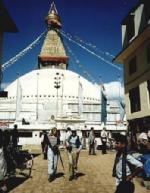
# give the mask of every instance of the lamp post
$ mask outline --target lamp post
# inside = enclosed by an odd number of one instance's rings
[[[60,80],[61,78],[59,74],[60,73],[56,73],[56,76],[54,78],[55,82],[54,80],[54,88],[56,88],[57,92],[57,97],[56,110],[56,118],[58,115],[58,90],[60,87]]]

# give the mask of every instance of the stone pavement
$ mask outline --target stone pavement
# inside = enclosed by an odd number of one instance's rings
[[[34,163],[32,175],[32,178],[27,179],[18,176],[17,178],[13,179],[10,185],[9,192],[12,193],[68,193],[114,193],[115,189],[115,179],[111,175],[112,168],[115,155],[115,152],[110,152],[106,155],[102,155],[99,150],[96,156],[89,156],[87,151],[82,151],[80,155],[79,163],[78,168],[79,172],[79,176],[77,180],[68,181],[68,167],[67,154],[65,150],[61,152],[64,163],[65,168],[65,172],[64,172],[59,159],[58,169],[58,173],[57,177],[53,182],[49,183],[47,179],[47,160],[43,160],[42,155],[40,154],[34,158]],[[150,192],[140,185],[140,179],[134,179],[136,188],[135,193],[146,193]]]

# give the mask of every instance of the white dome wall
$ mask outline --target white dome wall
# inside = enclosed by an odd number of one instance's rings
[[[68,70],[54,69],[41,69],[39,70],[35,70],[28,73],[24,75],[19,78],[19,83],[21,86],[21,91],[22,95],[21,104],[20,120],[25,117],[28,120],[32,121],[36,119],[37,115],[37,107],[38,109],[38,117],[39,121],[49,121],[52,115],[56,116],[56,114],[65,116],[73,114],[70,108],[68,104],[74,104],[78,106],[79,98],[79,81],[82,86],[82,99],[84,103],[89,104],[93,103],[100,104],[100,89],[98,85],[94,85],[88,81],[84,78],[73,72]],[[8,99],[15,101],[16,97],[18,80],[16,80],[6,88],[8,92]],[[58,72],[61,79],[60,80],[60,87],[58,90],[58,99],[57,96],[57,90],[54,86],[55,77]],[[59,109],[57,114],[57,99],[58,103]],[[38,92],[38,98],[36,97]],[[36,106],[38,101],[38,107]],[[78,111],[78,107],[76,107],[77,109]]]
[[[22,89],[22,96],[30,96],[29,99],[33,94],[33,100],[35,95],[37,95],[37,83],[38,85],[38,95],[55,95],[56,97],[57,91],[55,87],[54,89],[54,79],[56,76],[57,71],[60,74],[64,74],[63,84],[63,95],[66,96],[73,96],[78,97],[79,77],[79,75],[73,72],[68,70],[50,69],[42,69],[40,70],[35,70],[30,72],[25,75],[21,76],[19,79]],[[83,97],[92,99],[94,98],[98,100],[100,99],[100,91],[97,85],[93,85],[93,84],[82,77],[80,77],[80,81],[82,85],[83,91]],[[8,97],[16,97],[17,87],[17,81],[16,79],[13,83],[8,86],[5,90],[8,91]],[[59,95],[61,95],[62,94],[62,90],[61,86],[58,90]],[[37,81],[37,77],[38,75],[38,79]],[[38,73],[39,75],[36,74]]]

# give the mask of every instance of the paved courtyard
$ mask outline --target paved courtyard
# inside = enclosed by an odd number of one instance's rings
[[[115,189],[115,179],[111,175],[112,168],[115,155],[115,152],[110,152],[106,155],[102,155],[99,150],[96,156],[89,156],[87,151],[82,151],[80,155],[78,171],[79,170],[78,180],[68,181],[68,163],[66,151],[65,150],[60,152],[64,162],[65,170],[64,172],[59,159],[58,169],[58,173],[57,177],[54,182],[49,183],[47,179],[47,160],[43,160],[41,153],[36,155],[34,159],[34,163],[32,175],[32,178],[26,179],[23,177],[19,176],[15,179],[11,179],[9,183],[9,192],[12,193],[49,193],[47,192],[54,193],[114,193]],[[140,185],[140,179],[135,179],[135,183],[136,187],[135,193],[146,193],[150,192]],[[32,149],[32,152],[40,153],[40,149],[36,149],[36,151]]]

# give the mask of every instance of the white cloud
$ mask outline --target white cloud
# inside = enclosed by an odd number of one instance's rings
[[[125,86],[121,85],[121,83],[116,81],[117,82],[113,82],[105,83],[104,85],[105,89],[105,93],[108,99],[118,99],[119,97],[124,98],[124,87]]]

